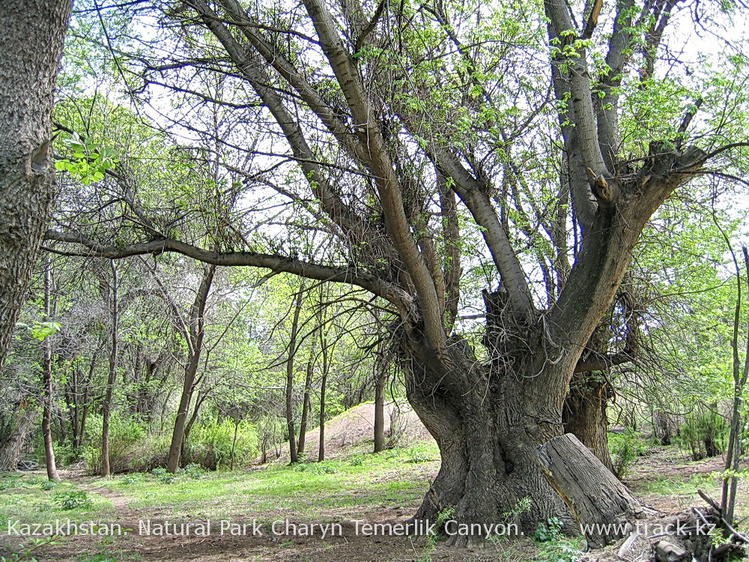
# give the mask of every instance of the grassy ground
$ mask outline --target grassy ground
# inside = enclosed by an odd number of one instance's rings
[[[95,561],[148,560],[543,560],[554,561],[573,560],[580,552],[582,541],[559,538],[544,543],[528,538],[498,540],[479,551],[457,550],[429,538],[366,536],[357,533],[355,520],[374,522],[402,522],[415,511],[438,467],[438,451],[432,442],[373,455],[358,452],[329,461],[291,466],[279,465],[240,471],[212,473],[189,469],[174,476],[158,470],[148,474],[130,474],[104,479],[73,473],[63,474],[67,482],[49,485],[40,473],[13,473],[0,476],[0,555],[9,561],[22,559]],[[647,504],[665,511],[677,511],[689,505],[701,505],[695,493],[698,487],[717,497],[719,481],[709,475],[720,467],[719,458],[690,463],[674,448],[650,448],[636,461],[626,482]],[[83,526],[92,521],[95,532],[110,532],[112,522],[120,525],[123,534],[105,535],[83,534],[50,538],[17,537],[15,530],[23,531],[15,521],[30,525],[52,524],[60,520]],[[172,534],[181,532],[183,523],[193,522],[189,536],[145,535],[143,525],[149,520],[156,531],[170,522]],[[324,538],[322,527],[309,529],[311,524],[341,523],[340,534],[334,526]],[[749,516],[749,494],[741,493],[740,516]],[[253,533],[252,521],[263,529],[263,535]],[[203,532],[208,519],[212,524],[210,535]],[[244,535],[231,533],[245,523]],[[270,532],[275,521],[279,532]]]

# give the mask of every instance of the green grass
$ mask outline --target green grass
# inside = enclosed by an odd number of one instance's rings
[[[73,484],[65,482],[55,484],[38,475],[23,473],[0,473],[0,493],[2,497],[0,504],[0,529],[7,529],[8,521],[18,520],[24,523],[35,524],[51,523],[61,519],[68,519],[72,522],[93,521],[103,520],[113,512],[112,502],[101,495],[85,491]],[[65,508],[76,503],[80,506],[72,509]],[[77,501],[85,496],[90,502]]]
[[[720,479],[709,474],[699,474],[693,476],[687,480],[680,478],[660,478],[644,483],[641,489],[646,492],[663,496],[688,495],[696,494],[698,489],[707,490],[711,490],[720,487]]]
[[[129,507],[146,510],[159,507],[159,517],[188,517],[195,516],[214,518],[236,516],[271,517],[317,518],[323,513],[331,519],[336,519],[336,510],[388,507],[412,504],[422,497],[429,485],[429,478],[425,478],[424,471],[434,471],[440,455],[435,445],[425,444],[374,454],[356,454],[345,458],[315,463],[298,464],[293,466],[273,465],[261,470],[208,473],[196,475],[177,475],[170,483],[166,483],[160,474],[141,474],[120,476],[113,479],[95,481],[94,485],[103,485],[127,497]]]

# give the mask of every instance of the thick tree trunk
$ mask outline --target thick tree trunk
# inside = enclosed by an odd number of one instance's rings
[[[554,394],[533,384],[533,379],[504,374],[477,362],[464,342],[455,339],[449,343],[450,355],[447,367],[426,350],[411,342],[411,359],[406,365],[408,399],[439,446],[442,461],[440,470],[415,517],[434,521],[439,513],[448,508],[454,508],[454,517],[458,522],[494,524],[504,520],[502,514],[515,513],[514,520],[507,522],[517,525],[517,531],[532,532],[538,522],[554,516],[571,525],[571,520],[564,504],[547,482],[536,459],[536,449],[552,438],[563,434],[561,416],[562,392]],[[473,533],[469,536],[452,536],[454,543],[481,539],[481,533]],[[440,381],[436,389],[432,381]],[[532,372],[530,362],[527,371]]]
[[[458,338],[450,338],[445,353],[436,353],[416,330],[404,337],[408,400],[439,445],[443,465],[415,517],[433,519],[441,510],[453,506],[456,520],[471,523],[495,523],[499,514],[516,511],[522,499],[531,503],[517,518],[521,531],[532,531],[537,523],[553,516],[572,523],[565,505],[546,480],[537,461],[536,448],[563,434],[562,408],[573,373],[585,347],[613,301],[631,259],[631,250],[647,219],[668,193],[687,176],[682,174],[661,184],[651,181],[632,203],[618,207],[599,207],[562,294],[551,309],[528,320],[515,315],[505,290],[484,294],[487,311],[487,326],[484,341],[491,359],[487,365],[476,360],[467,344]],[[668,166],[686,168],[700,156],[692,152],[687,156],[669,156]]]
[[[565,400],[563,412],[564,431],[573,434],[613,473],[613,465],[608,447],[608,422],[606,408],[612,393],[608,382],[602,374],[594,373],[579,373],[574,376],[570,384],[570,390]]]
[[[20,308],[26,297],[31,274],[46,225],[54,191],[54,171],[50,163],[51,121],[54,84],[71,6],[71,0],[5,0],[0,11],[0,367],[4,360]]]
[[[38,412],[36,408],[27,400],[23,399],[19,405],[14,415],[14,421],[8,436],[0,446],[0,471],[13,471],[17,469],[18,464],[21,459],[21,455],[31,429],[34,425]]]
[[[375,382],[374,418],[374,452],[376,453],[385,450],[385,424],[384,415],[385,392],[387,377],[387,370],[383,367],[378,374],[377,380]]]

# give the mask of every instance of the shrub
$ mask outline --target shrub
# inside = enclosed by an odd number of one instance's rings
[[[713,409],[701,407],[686,416],[684,423],[680,427],[678,441],[680,447],[690,453],[692,460],[698,460],[719,455],[724,451],[727,440],[729,429],[728,425],[723,417]]]
[[[629,428],[625,434],[609,434],[609,450],[612,456],[612,462],[615,475],[620,478],[625,476],[638,457],[644,455],[647,450],[647,446],[636,431]]]
[[[161,476],[160,475],[159,481],[164,484],[171,484],[175,482],[177,478],[174,474],[165,474]]]
[[[418,446],[413,446],[406,450],[407,459],[404,461],[407,463],[418,463],[429,462],[431,459],[427,452]]]
[[[112,472],[148,471],[154,467],[165,464],[169,443],[169,435],[155,435],[149,433],[146,424],[114,413],[110,420],[109,442],[110,448],[110,465]],[[84,452],[84,457],[89,470],[95,473],[101,472],[101,446],[102,420],[101,416],[91,416],[87,425],[86,433],[88,445]]]
[[[250,464],[258,454],[258,439],[254,426],[247,421],[240,422],[236,429],[236,443],[235,439],[235,423],[229,419],[221,421],[210,421],[194,425],[184,449],[184,455],[183,460],[188,463],[193,463],[209,470],[227,469],[232,466],[236,467]]]
[[[182,468],[177,469],[177,473],[185,476],[190,478],[197,479],[204,475],[205,471],[201,466],[195,463],[191,463]]]
[[[81,460],[84,456],[84,448],[75,448],[69,442],[61,445],[57,445],[55,448],[55,456],[62,467],[69,467]]]

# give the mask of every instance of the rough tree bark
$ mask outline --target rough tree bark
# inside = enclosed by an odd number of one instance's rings
[[[538,449],[539,463],[550,484],[564,500],[575,520],[584,530],[589,544],[594,547],[601,547],[625,535],[629,531],[625,525],[645,516],[642,507],[627,488],[616,479],[609,469],[602,464],[574,435],[569,433],[551,440]]]
[[[640,344],[640,311],[627,280],[625,279],[626,288],[619,291],[614,307],[608,312],[594,332],[575,368],[563,410],[563,420],[565,431],[576,435],[581,442],[590,449],[609,470],[614,470],[608,447],[608,425],[607,410],[608,402],[616,395],[608,375],[612,367],[633,361],[636,357]],[[615,317],[619,319],[618,334],[624,333],[623,347],[618,351],[610,354],[609,349],[614,335],[612,329]]]
[[[589,373],[575,373],[570,384],[570,389],[565,401],[563,411],[563,424],[566,432],[574,434],[612,473],[614,469],[608,446],[607,430],[608,428],[607,409],[608,402],[614,394],[607,379],[603,374],[596,372]]]
[[[51,118],[53,103],[53,90],[72,2],[68,0],[7,0],[0,11],[0,367],[4,361],[19,310],[26,297],[31,273],[47,222],[54,191],[54,170],[50,164]]]

